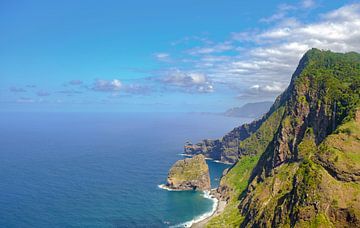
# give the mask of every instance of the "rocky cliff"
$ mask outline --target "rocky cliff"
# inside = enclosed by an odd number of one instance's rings
[[[240,155],[240,148],[239,146],[241,141],[249,137],[252,133],[256,131],[263,122],[265,118],[264,117],[249,124],[245,124],[233,129],[233,130],[220,139],[210,140],[211,139],[206,139],[196,144],[192,144],[191,142],[186,142],[184,148],[184,153],[189,155],[193,155],[202,154],[209,158],[227,163],[235,163],[238,159]]]
[[[312,49],[305,54],[292,77],[289,87],[277,100],[269,112],[261,119],[250,124],[235,129],[221,139],[187,146],[188,153],[203,153],[207,156],[218,156],[214,159],[228,160],[228,148],[232,149],[231,157],[236,163],[222,179],[218,191],[223,199],[228,202],[224,212],[210,221],[208,225],[214,227],[360,227],[360,87],[360,55],[355,53],[342,54]]]
[[[184,148],[184,153],[189,155],[193,155],[202,154],[208,158],[220,161],[226,163],[233,163],[237,162],[240,157],[249,153],[253,153],[252,147],[253,147],[252,143],[249,143],[244,140],[250,141],[249,139],[252,135],[252,138],[253,143],[267,144],[262,141],[256,142],[254,141],[256,137],[259,138],[259,136],[265,133],[268,137],[272,135],[277,127],[277,122],[280,121],[273,120],[267,129],[259,129],[271,116],[274,118],[279,118],[279,109],[281,109],[281,105],[283,102],[281,95],[274,103],[271,107],[268,113],[267,113],[260,118],[250,123],[247,123],[235,128],[223,137],[222,138],[213,140],[209,139],[202,140],[201,142],[194,144],[190,142],[186,142]]]
[[[167,187],[177,190],[210,190],[211,187],[210,182],[209,169],[204,156],[200,154],[195,156],[191,158],[185,158],[187,159],[177,161],[171,168],[168,175],[167,182]]]

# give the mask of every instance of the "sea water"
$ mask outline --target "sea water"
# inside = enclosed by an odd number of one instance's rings
[[[0,113],[0,227],[165,227],[186,224],[200,218],[213,210],[215,202],[201,192],[192,191],[178,192],[162,190],[158,185],[165,183],[168,170],[175,161],[182,158],[183,144],[187,139],[195,142],[204,138],[218,138],[236,126],[250,120],[211,115],[163,113]],[[229,166],[208,160],[213,187],[217,187],[222,171]]]

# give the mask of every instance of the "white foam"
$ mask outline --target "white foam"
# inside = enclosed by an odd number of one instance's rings
[[[232,165],[232,163],[224,162],[217,160],[213,160],[213,162],[218,163],[229,165]]]
[[[189,227],[190,227],[195,223],[197,223],[208,218],[214,214],[217,208],[218,204],[218,200],[210,194],[210,191],[204,191],[202,196],[205,198],[212,200],[213,202],[212,210],[194,218],[194,219],[191,220],[174,226],[169,226],[172,228]]]
[[[182,191],[180,190],[170,188],[164,184],[161,184],[157,186],[159,187],[159,188],[164,190],[171,191]]]
[[[231,165],[232,163],[225,162],[211,158],[205,157],[206,160],[209,160],[213,162],[218,163],[224,164]],[[187,157],[193,157],[194,155],[187,154],[181,153],[176,155]]]
[[[177,155],[179,155],[179,156],[192,157],[194,156],[192,155],[181,153]]]

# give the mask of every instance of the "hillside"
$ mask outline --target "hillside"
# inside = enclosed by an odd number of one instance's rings
[[[222,199],[227,201],[227,206],[222,214],[214,218],[207,224],[211,227],[321,227],[360,227],[360,85],[360,55],[356,53],[343,54],[311,49],[304,55],[293,75],[289,86],[283,94],[279,96],[267,114],[261,119],[237,128],[219,140],[205,140],[195,145],[188,143],[185,147],[185,152],[191,154],[203,154],[211,158],[236,163],[222,179],[218,190]]]

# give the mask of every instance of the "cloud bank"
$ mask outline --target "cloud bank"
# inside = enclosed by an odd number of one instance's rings
[[[212,42],[205,38],[202,46],[196,46],[184,51],[185,55],[175,62],[187,64],[185,68],[190,68],[190,72],[198,73],[187,73],[182,70],[172,71],[163,77],[160,81],[170,86],[176,86],[186,88],[192,88],[192,91],[201,91],[213,92],[218,85],[227,85],[231,88],[238,90],[239,94],[255,97],[270,96],[275,97],[285,89],[301,57],[308,49],[315,48],[341,52],[360,51],[360,4],[351,4],[318,16],[316,21],[305,23],[295,17],[296,12],[310,10],[318,5],[312,0],[304,0],[296,5],[279,5],[277,13],[261,21],[268,23],[276,21],[278,22],[264,29],[256,29],[248,31],[234,32],[230,34],[230,38],[217,42]],[[172,66],[180,70],[183,65],[179,64]]]

